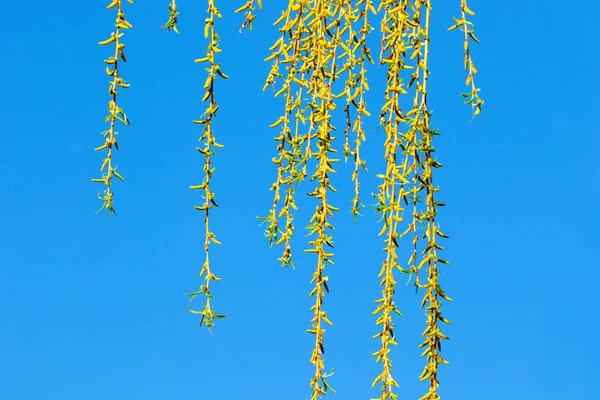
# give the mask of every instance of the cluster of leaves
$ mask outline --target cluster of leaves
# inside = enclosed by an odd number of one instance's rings
[[[277,166],[277,178],[271,188],[274,193],[273,205],[267,217],[259,217],[263,222],[268,223],[266,234],[270,244],[285,244],[283,255],[279,259],[283,265],[294,267],[290,243],[294,230],[292,209],[297,209],[294,196],[299,183],[303,181],[307,175],[307,163],[310,156],[310,134],[300,134],[300,124],[304,125],[307,119],[306,113],[307,109],[303,108],[303,93],[309,86],[306,78],[310,70],[303,61],[311,51],[304,38],[311,32],[305,21],[307,7],[299,2],[290,1],[288,7],[273,25],[282,25],[279,29],[281,35],[269,49],[274,52],[265,61],[274,60],[263,90],[275,86],[276,80],[284,76],[280,73],[280,65],[286,66],[287,75],[282,84],[282,88],[276,92],[275,97],[285,96],[285,114],[269,126],[273,128],[281,127],[280,134],[276,137],[278,156],[272,159]],[[283,189],[285,196],[281,210],[277,211]],[[279,220],[282,216],[285,220],[284,230],[280,228]],[[294,84],[298,88],[294,92]]]
[[[286,65],[287,76],[275,96],[285,95],[285,113],[270,127],[275,128],[281,126],[281,132],[275,139],[278,143],[278,157],[272,159],[277,166],[277,179],[271,188],[275,193],[273,206],[268,216],[260,219],[268,223],[266,234],[271,244],[286,244],[281,260],[283,266],[292,265],[290,241],[293,235],[293,216],[291,210],[296,208],[294,197],[297,187],[307,176],[307,163],[313,157],[318,165],[310,180],[317,181],[317,187],[308,195],[317,199],[318,204],[307,228],[311,236],[316,236],[309,243],[312,247],[304,251],[317,254],[317,264],[311,282],[314,286],[310,294],[314,299],[312,325],[308,332],[315,336],[315,344],[310,361],[316,368],[310,383],[312,400],[332,389],[326,380],[331,374],[326,373],[324,363],[324,324],[332,325],[324,308],[324,298],[329,289],[325,272],[325,265],[333,263],[331,250],[333,241],[329,231],[333,229],[330,219],[338,209],[328,202],[328,193],[335,190],[330,183],[330,174],[335,172],[332,165],[339,160],[330,157],[336,150],[331,146],[335,138],[331,135],[335,129],[332,124],[330,111],[336,110],[331,88],[337,76],[336,65],[337,59],[336,54],[342,30],[339,17],[343,12],[342,1],[333,2],[324,0],[312,2],[292,0],[275,24],[280,26],[281,36],[270,49],[273,53],[265,61],[274,60],[264,88],[275,85],[277,79],[284,77],[279,71],[280,65]],[[282,209],[278,212],[278,204],[281,199],[281,191],[285,186],[285,197]],[[279,220],[285,217],[285,229],[279,228]],[[301,126],[309,126],[303,133]],[[304,93],[308,96],[305,107]]]
[[[440,363],[449,363],[440,355],[441,340],[448,339],[437,322],[450,323],[441,313],[441,299],[450,301],[439,284],[439,265],[449,263],[437,255],[443,249],[436,238],[446,238],[436,221],[437,208],[445,205],[433,198],[438,189],[434,184],[434,170],[443,166],[434,156],[433,138],[439,133],[430,126],[431,111],[427,107],[427,85],[429,74],[429,40],[431,5],[430,0],[396,1],[381,2],[385,11],[384,16],[381,64],[387,64],[388,80],[384,106],[380,117],[387,134],[385,158],[387,163],[386,173],[379,176],[383,181],[379,188],[377,211],[381,212],[384,225],[380,234],[386,234],[386,256],[380,274],[383,297],[377,300],[378,306],[374,313],[379,315],[377,323],[382,329],[375,337],[381,338],[381,349],[374,353],[384,370],[376,377],[373,386],[381,381],[382,399],[397,399],[393,389],[397,384],[391,373],[390,346],[396,344],[392,314],[400,314],[393,300],[396,281],[393,273],[395,269],[408,274],[410,280],[414,273],[416,290],[423,289],[425,293],[422,302],[427,318],[424,340],[420,347],[425,347],[423,355],[428,360],[419,379],[429,382],[429,390],[420,400],[434,400],[439,398],[437,372]],[[396,251],[401,239],[406,236],[411,238],[411,251],[405,268],[401,267]],[[412,107],[403,110],[400,99],[412,91],[413,95]],[[412,204],[412,220],[404,225],[405,207]],[[420,273],[426,267],[427,281],[421,284]],[[419,239],[425,239],[422,249],[419,255]]]
[[[264,89],[273,86],[281,79],[281,85],[274,97],[285,96],[284,114],[270,126],[281,130],[276,138],[278,155],[272,159],[277,168],[277,177],[271,188],[274,193],[273,206],[268,216],[259,218],[268,225],[265,234],[271,244],[283,244],[282,266],[293,265],[290,242],[294,231],[292,210],[297,209],[295,196],[298,186],[307,176],[307,160],[316,158],[317,169],[310,179],[319,183],[316,189],[307,194],[318,199],[319,203],[308,227],[310,235],[316,235],[307,251],[317,254],[317,266],[313,275],[311,296],[315,297],[311,333],[317,336],[311,362],[317,367],[311,382],[313,400],[331,389],[326,379],[323,362],[324,347],[322,322],[330,323],[322,303],[328,289],[324,266],[333,263],[329,248],[333,248],[332,225],[330,219],[338,209],[328,203],[327,193],[335,190],[330,184],[330,174],[335,172],[332,165],[339,160],[329,157],[335,151],[331,113],[337,109],[336,99],[345,97],[346,124],[343,151],[345,158],[353,157],[355,167],[352,176],[355,188],[351,211],[355,219],[362,207],[359,188],[359,170],[367,167],[360,155],[360,145],[366,138],[362,117],[369,117],[364,96],[369,89],[365,66],[373,61],[366,39],[372,29],[368,15],[381,15],[382,41],[380,64],[387,68],[387,85],[379,119],[385,133],[385,172],[377,175],[382,181],[375,196],[383,224],[380,235],[385,235],[385,258],[379,274],[383,293],[374,312],[380,330],[374,337],[381,341],[381,347],[374,354],[383,368],[372,384],[381,388],[381,399],[397,399],[393,389],[398,384],[392,375],[391,346],[397,345],[393,317],[402,315],[395,303],[396,270],[415,278],[415,289],[424,291],[422,305],[425,309],[427,324],[422,345],[427,361],[420,379],[429,382],[429,389],[421,400],[439,399],[437,372],[440,363],[447,364],[440,354],[442,340],[447,339],[438,322],[449,323],[441,314],[441,300],[450,301],[439,284],[439,265],[449,263],[437,255],[443,248],[437,239],[448,237],[440,231],[436,220],[437,208],[445,205],[433,198],[438,189],[433,183],[434,170],[442,166],[434,156],[433,138],[439,133],[430,127],[431,112],[427,106],[427,83],[429,75],[429,39],[431,4],[429,0],[380,0],[377,10],[372,0],[291,0],[274,25],[280,25],[281,36],[270,49],[273,53],[264,61],[273,61]],[[473,84],[475,114],[479,114],[482,103],[473,82],[474,69],[467,43],[465,47],[469,77],[466,84]],[[403,269],[397,251],[404,236],[410,241],[408,261]],[[462,0],[463,20],[458,24],[473,41],[472,23],[466,21],[465,14],[473,15]],[[332,83],[343,74],[347,74],[343,92],[332,94]],[[354,149],[350,145],[350,132],[356,133]],[[405,223],[405,209],[410,205],[411,217]],[[427,277],[423,284],[420,277],[424,268]],[[412,102],[402,100],[412,93]],[[285,75],[280,71],[283,64],[287,70]]]

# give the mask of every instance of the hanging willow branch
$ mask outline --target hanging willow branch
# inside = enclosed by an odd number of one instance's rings
[[[437,250],[444,250],[436,241],[436,236],[447,237],[439,231],[435,219],[437,212],[436,207],[445,205],[434,200],[434,193],[440,190],[433,185],[433,170],[443,166],[431,156],[434,151],[433,138],[438,133],[430,128],[431,113],[427,106],[427,86],[429,74],[429,42],[431,4],[430,0],[414,0],[412,20],[415,24],[410,36],[414,49],[412,58],[416,59],[415,71],[411,78],[411,83],[416,83],[413,109],[407,114],[412,114],[409,120],[412,148],[414,173],[413,180],[413,252],[409,261],[411,273],[416,273],[416,287],[427,289],[421,305],[426,308],[427,320],[427,327],[423,334],[426,340],[418,347],[426,347],[422,356],[427,358],[427,363],[419,379],[429,381],[429,391],[419,400],[439,400],[437,375],[439,363],[449,363],[440,356],[441,340],[449,338],[440,331],[437,320],[450,323],[441,316],[440,297],[448,300],[438,282],[438,263],[448,263],[437,256]],[[423,238],[427,239],[426,246],[422,252],[423,258],[417,266],[417,223],[421,226],[424,221],[426,226]],[[425,211],[421,213],[417,212],[418,194],[424,189],[426,193]],[[423,285],[420,282],[419,272],[427,264],[427,283]],[[425,9],[425,19],[421,17],[422,9]]]
[[[389,355],[392,346],[397,345],[394,329],[393,314],[402,316],[393,299],[396,283],[393,270],[405,271],[399,265],[397,251],[399,239],[409,231],[399,234],[399,227],[405,217],[402,201],[406,202],[410,192],[404,190],[410,173],[408,153],[403,159],[399,151],[406,152],[408,137],[400,133],[400,125],[406,121],[401,109],[401,95],[407,94],[402,75],[403,71],[409,68],[406,64],[406,52],[411,48],[407,36],[412,24],[408,10],[409,4],[408,0],[398,1],[383,1],[378,8],[385,10],[381,25],[383,33],[382,44],[381,63],[387,65],[387,84],[385,94],[385,101],[380,118],[386,134],[385,149],[386,173],[378,175],[383,181],[379,188],[377,211],[381,213],[384,224],[380,232],[380,236],[386,234],[385,246],[386,257],[379,274],[383,297],[375,301],[378,305],[373,314],[378,316],[376,323],[382,330],[373,337],[381,339],[381,348],[373,354],[382,366],[382,371],[375,379],[372,386],[381,384],[381,399],[396,399],[397,395],[393,391],[393,387],[399,385],[392,375],[392,362]]]
[[[421,1],[417,0],[413,6],[412,25],[408,35],[408,39],[412,50],[410,58],[414,62],[411,66],[412,72],[408,87],[414,89],[413,108],[406,114],[408,130],[406,140],[406,149],[405,153],[411,164],[410,168],[412,184],[412,202],[413,208],[411,225],[412,233],[412,250],[407,264],[410,274],[407,285],[412,278],[413,274],[416,275],[415,284],[418,290],[419,277],[417,264],[418,258],[418,245],[420,221],[420,214],[418,206],[420,201],[419,193],[424,189],[421,175],[423,167],[420,151],[420,144],[422,140],[423,118],[425,118],[424,101],[426,93],[423,83],[428,72],[427,66],[423,59],[422,48],[426,39],[426,34],[421,25]],[[407,206],[409,201],[404,201]]]
[[[246,27],[247,26],[251,32],[252,30],[252,24],[256,17],[254,14],[255,8],[255,2],[257,3],[260,10],[262,11],[262,0],[248,0],[244,5],[235,10],[235,14],[246,11],[245,12],[244,16],[245,18],[239,31],[241,34]]]
[[[441,330],[438,321],[448,324],[451,323],[441,315],[441,299],[452,301],[445,294],[439,283],[439,264],[449,264],[446,260],[439,258],[437,252],[444,249],[437,242],[437,237],[446,238],[448,237],[439,230],[439,224],[436,224],[437,208],[445,205],[435,200],[434,194],[440,190],[433,185],[433,170],[443,166],[432,155],[435,150],[433,143],[434,136],[438,135],[437,131],[430,128],[430,118],[431,114],[427,109],[427,91],[429,47],[429,34],[431,7],[430,0],[423,3],[426,10],[425,25],[423,33],[424,51],[423,66],[422,95],[420,107],[423,111],[423,121],[421,131],[424,137],[424,141],[421,149],[425,156],[424,169],[422,179],[426,192],[426,212],[420,216],[420,221],[426,221],[426,230],[424,236],[427,241],[426,246],[423,252],[424,257],[419,265],[418,270],[427,264],[427,283],[419,286],[427,290],[422,302],[422,307],[426,306],[427,316],[427,326],[423,334],[426,340],[418,347],[426,347],[421,356],[427,358],[427,363],[419,379],[429,381],[429,391],[419,400],[438,400],[440,397],[437,391],[439,384],[437,377],[439,364],[449,364],[441,355],[441,341],[448,338]]]
[[[198,63],[208,63],[208,76],[204,84],[205,94],[202,99],[203,103],[208,100],[209,104],[206,110],[199,119],[192,122],[203,126],[203,133],[199,140],[203,143],[203,147],[196,147],[197,151],[204,157],[204,172],[205,176],[202,185],[190,186],[191,189],[203,191],[204,204],[200,206],[194,206],[196,210],[203,212],[205,217],[205,240],[204,244],[205,254],[205,260],[199,276],[204,277],[204,281],[199,290],[188,294],[191,298],[190,303],[197,295],[204,294],[205,298],[202,302],[203,311],[199,311],[189,308],[190,312],[201,316],[200,327],[203,321],[209,330],[214,324],[213,320],[225,317],[225,314],[216,314],[211,304],[213,297],[210,292],[211,282],[221,280],[212,271],[209,255],[209,247],[211,243],[221,244],[209,227],[209,214],[211,209],[218,206],[210,187],[210,183],[215,171],[210,157],[215,154],[215,149],[224,147],[217,143],[215,137],[213,129],[213,120],[219,108],[215,96],[215,82],[217,78],[229,79],[221,70],[221,65],[215,62],[216,54],[222,51],[219,47],[220,38],[215,29],[215,20],[222,17],[215,4],[215,0],[208,0],[208,11],[209,17],[205,20],[204,37],[210,40],[206,52],[206,57],[194,61]]]
[[[344,12],[341,1],[315,0],[311,6],[311,16],[315,15],[308,24],[311,33],[308,39],[311,51],[307,61],[311,68],[308,94],[312,96],[311,103],[309,138],[316,139],[316,151],[310,153],[317,163],[317,170],[311,177],[311,181],[318,181],[317,188],[308,195],[315,197],[319,202],[308,226],[309,236],[317,235],[309,244],[314,247],[304,251],[317,254],[317,265],[311,283],[315,285],[310,295],[315,297],[315,303],[311,308],[313,312],[312,327],[308,332],[315,335],[315,345],[310,362],[315,366],[315,373],[310,383],[312,391],[311,400],[327,393],[328,389],[333,390],[326,379],[332,374],[325,374],[324,359],[324,323],[332,325],[323,308],[325,293],[329,291],[325,269],[326,264],[333,264],[332,258],[333,254],[326,248],[334,248],[333,238],[328,231],[335,229],[329,219],[338,208],[329,203],[328,194],[335,191],[330,182],[330,173],[334,173],[333,164],[340,161],[330,157],[330,153],[338,152],[333,147],[334,138],[331,133],[336,130],[331,121],[331,114],[336,108],[332,92],[332,86],[337,74],[337,50],[341,41],[341,28]]]
[[[118,143],[116,137],[115,125],[116,121],[120,121],[124,126],[129,126],[130,122],[122,108],[117,105],[118,88],[127,88],[130,86],[121,78],[119,70],[119,61],[127,62],[124,52],[125,45],[120,41],[124,34],[122,31],[133,27],[125,18],[122,6],[122,0],[113,0],[106,8],[108,9],[117,8],[117,15],[115,23],[116,31],[112,33],[109,39],[99,42],[103,47],[114,43],[115,47],[114,55],[105,60],[107,75],[113,78],[109,85],[109,94],[111,98],[108,109],[110,114],[105,118],[105,122],[110,122],[109,129],[102,132],[105,141],[103,145],[94,149],[97,151],[108,149],[107,155],[103,162],[100,170],[103,172],[102,178],[98,178],[92,179],[93,182],[104,183],[106,187],[102,196],[98,194],[99,199],[104,202],[98,213],[105,209],[109,212],[109,217],[116,214],[113,204],[113,197],[114,193],[111,191],[112,179],[114,176],[123,181],[123,177],[116,171],[116,166],[113,166],[113,149],[118,150]],[[132,0],[128,0],[130,4],[134,4]]]
[[[170,5],[168,6],[169,14],[169,18],[166,24],[161,26],[163,28],[167,29],[169,32],[172,28],[176,33],[180,33],[177,26],[178,20],[178,14],[176,0],[172,0]]]
[[[359,169],[367,171],[366,163],[360,156],[360,143],[366,141],[366,136],[363,126],[363,115],[369,118],[370,114],[366,108],[365,93],[369,88],[366,73],[366,62],[374,63],[367,45],[367,36],[373,29],[369,22],[368,15],[370,10],[376,13],[372,0],[358,0],[354,6],[353,0],[344,0],[344,29],[348,32],[346,42],[339,42],[344,51],[340,56],[347,58],[339,74],[348,71],[348,75],[343,92],[336,97],[346,96],[346,104],[344,110],[346,115],[345,142],[343,150],[346,162],[348,157],[352,154],[354,161],[354,170],[352,176],[355,194],[352,203],[351,211],[355,220],[364,206],[360,200]],[[354,150],[350,150],[349,135],[351,131],[356,133]],[[355,22],[362,22],[362,28],[357,32],[353,26]],[[356,111],[356,116],[352,122],[351,107]],[[363,10],[357,14],[359,6],[363,6]],[[360,50],[360,55],[355,54]]]
[[[308,46],[303,40],[303,36],[310,32],[304,21],[309,8],[293,0],[289,1],[288,7],[273,25],[283,24],[280,29],[281,36],[270,48],[272,53],[265,61],[274,60],[263,90],[271,86],[275,89],[275,85],[278,78],[283,77],[279,69],[281,64],[286,65],[287,76],[283,82],[282,88],[275,93],[275,98],[285,94],[285,112],[277,121],[270,125],[271,129],[281,127],[280,135],[276,136],[278,156],[272,159],[273,163],[277,165],[277,178],[269,190],[274,191],[273,205],[268,217],[259,217],[263,222],[268,224],[265,234],[271,245],[285,244],[283,255],[279,259],[284,267],[288,265],[294,267],[292,257],[290,240],[293,236],[293,216],[292,211],[297,209],[294,196],[297,188],[306,175],[305,165],[309,156],[308,149],[304,150],[305,139],[300,132],[300,123],[304,124],[305,120],[302,97],[303,89],[309,87],[305,77],[307,67],[302,65],[308,51]],[[278,206],[281,199],[282,188],[287,187],[282,209],[278,212]],[[285,227],[281,230],[278,220],[285,216]]]
[[[453,18],[455,24],[448,29],[450,31],[459,28],[464,32],[464,48],[465,52],[464,67],[467,72],[466,85],[471,87],[470,93],[463,93],[461,97],[469,99],[464,103],[469,105],[476,110],[474,110],[473,117],[481,113],[481,109],[484,103],[478,94],[481,88],[477,88],[475,84],[474,77],[478,72],[471,57],[470,46],[470,40],[479,43],[478,39],[474,34],[475,27],[472,22],[468,21],[466,15],[475,16],[475,13],[468,8],[466,0],[461,0],[461,19]]]

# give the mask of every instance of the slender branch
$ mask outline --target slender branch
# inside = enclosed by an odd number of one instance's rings
[[[113,205],[113,198],[114,194],[111,189],[113,175],[122,181],[125,179],[116,171],[116,166],[113,166],[113,149],[118,150],[118,143],[116,137],[115,125],[117,120],[126,126],[130,126],[130,121],[121,107],[117,104],[118,88],[128,88],[130,85],[126,83],[120,75],[119,67],[120,61],[126,62],[126,58],[124,52],[125,45],[120,41],[124,34],[122,31],[133,27],[125,18],[122,6],[122,0],[114,0],[105,8],[110,9],[117,8],[117,15],[115,23],[116,31],[112,33],[110,38],[98,43],[103,46],[109,45],[114,43],[115,47],[114,55],[105,60],[107,75],[114,79],[110,82],[109,91],[111,98],[108,109],[110,114],[105,118],[105,122],[110,122],[109,129],[102,132],[105,141],[103,145],[94,149],[97,151],[108,149],[107,155],[102,164],[100,171],[103,172],[102,178],[96,178],[92,179],[93,182],[104,183],[106,187],[102,196],[98,193],[98,198],[104,202],[98,213],[105,209],[109,212],[109,217],[117,214]],[[133,4],[133,0],[128,0],[129,4]]]
[[[209,17],[205,20],[204,37],[210,41],[206,51],[206,57],[194,61],[198,63],[209,63],[208,76],[204,85],[205,92],[202,102],[209,101],[209,105],[200,119],[192,122],[203,126],[203,133],[199,140],[205,146],[195,148],[204,158],[204,179],[202,184],[189,187],[195,190],[203,190],[204,205],[194,207],[204,213],[205,239],[204,243],[205,261],[199,275],[204,278],[204,282],[201,286],[199,291],[189,293],[191,303],[198,294],[204,294],[205,298],[202,302],[203,310],[199,311],[189,308],[190,313],[201,315],[200,327],[204,323],[209,330],[214,324],[214,319],[224,318],[226,314],[217,314],[212,306],[211,282],[221,280],[212,271],[209,248],[210,244],[222,244],[216,238],[215,234],[211,231],[209,223],[210,210],[214,207],[219,207],[215,199],[215,194],[211,190],[210,184],[216,168],[212,166],[211,156],[215,154],[215,149],[224,147],[217,143],[213,129],[213,120],[219,108],[215,96],[215,81],[219,78],[228,79],[227,75],[221,70],[221,65],[216,63],[216,55],[222,51],[219,47],[220,38],[215,29],[216,18],[221,18],[221,15],[215,4],[215,0],[208,0],[208,11]]]

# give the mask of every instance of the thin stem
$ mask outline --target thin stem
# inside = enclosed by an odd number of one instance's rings
[[[126,62],[124,51],[125,45],[120,41],[123,35],[122,31],[133,27],[125,18],[122,6],[122,0],[113,0],[107,7],[107,9],[117,8],[117,15],[115,23],[116,31],[112,33],[109,39],[99,42],[100,45],[109,45],[114,43],[115,47],[114,55],[105,60],[107,75],[113,78],[109,85],[109,92],[111,99],[109,102],[109,115],[105,118],[105,122],[110,121],[109,129],[102,132],[105,141],[103,145],[94,149],[97,151],[108,149],[107,155],[102,164],[100,171],[103,172],[102,178],[95,178],[91,180],[94,182],[104,183],[106,187],[102,196],[98,193],[98,198],[104,202],[98,213],[105,209],[109,212],[109,216],[117,215],[113,205],[113,198],[114,194],[111,189],[113,175],[122,181],[123,177],[118,173],[113,165],[113,149],[118,150],[118,144],[116,137],[115,125],[117,120],[126,126],[130,126],[130,122],[122,108],[118,106],[117,99],[118,93],[117,88],[128,88],[130,85],[126,83],[120,76],[119,65],[120,61]],[[132,0],[127,0],[132,4]]]
[[[211,231],[209,222],[210,210],[214,207],[219,207],[215,199],[215,194],[211,190],[210,183],[215,171],[211,158],[217,148],[224,147],[217,143],[213,129],[213,120],[219,108],[216,101],[215,92],[215,82],[217,78],[229,79],[222,71],[221,66],[215,62],[216,54],[221,52],[219,45],[220,38],[215,29],[216,18],[221,18],[221,15],[215,4],[215,0],[208,0],[208,11],[209,17],[205,20],[204,37],[210,40],[206,52],[206,57],[194,61],[198,63],[209,63],[208,76],[204,84],[205,94],[202,101],[210,100],[208,107],[200,119],[192,122],[203,126],[203,133],[199,140],[205,146],[195,148],[204,158],[204,179],[202,185],[190,186],[191,189],[204,191],[203,196],[204,204],[200,206],[195,206],[195,209],[204,212],[205,241],[204,241],[205,260],[199,276],[204,277],[204,282],[201,286],[199,291],[189,293],[191,303],[198,294],[204,294],[205,298],[202,302],[203,311],[199,311],[189,308],[190,312],[201,316],[200,327],[204,323],[209,330],[214,324],[214,319],[224,318],[226,314],[216,314],[211,302],[213,298],[211,291],[211,282],[221,280],[212,272],[209,247],[211,243],[218,245],[222,244],[216,238],[215,234]]]

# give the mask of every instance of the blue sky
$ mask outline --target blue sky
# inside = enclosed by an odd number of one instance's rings
[[[139,2],[125,10],[134,29],[125,33],[128,61],[121,74],[133,86],[122,93],[121,102],[133,124],[121,130],[117,163],[127,182],[114,184],[118,218],[95,215],[99,185],[91,183],[102,157],[92,149],[100,144],[108,95],[103,62],[108,50],[96,44],[113,30],[114,13],[97,1],[70,3],[33,0],[25,5],[10,1],[3,5],[0,115],[2,119],[2,221],[0,229],[0,398],[19,400],[180,399],[306,399],[309,395],[311,336],[305,332],[310,322],[309,282],[315,260],[299,251],[305,247],[303,230],[313,199],[301,197],[297,219],[296,271],[280,269],[277,259],[280,249],[270,249],[255,216],[266,214],[273,197],[268,190],[274,178],[275,131],[268,128],[282,110],[281,101],[260,90],[271,65],[262,61],[276,37],[274,22],[286,2],[266,2],[253,31],[239,35],[240,16],[231,14],[242,2],[220,1],[223,70],[232,78],[216,87],[220,109],[215,128],[224,148],[215,158],[217,172],[213,184],[221,207],[214,213],[214,229],[224,246],[213,249],[213,265],[222,280],[214,288],[216,310],[229,315],[209,333],[196,330],[198,320],[186,311],[185,293],[200,286],[202,216],[193,210],[197,194],[187,187],[202,180],[202,159],[194,149],[201,130],[190,122],[204,111],[201,101],[205,71],[192,60],[202,55],[205,44],[201,34],[205,3],[180,0],[180,36],[159,29],[167,16],[167,1]],[[436,144],[444,167],[439,173],[440,196],[448,205],[440,215],[441,229],[450,235],[445,252],[452,265],[444,268],[440,279],[453,300],[444,313],[453,322],[444,351],[452,366],[442,368],[440,393],[444,399],[591,399],[600,348],[594,336],[600,327],[595,314],[596,282],[600,277],[595,249],[600,238],[595,202],[600,194],[598,157],[599,87],[594,24],[600,7],[594,3],[571,8],[556,0],[540,2],[470,2],[481,44],[473,49],[485,106],[483,114],[470,124],[470,109],[461,103],[464,80],[461,33],[445,31],[459,11],[459,0],[434,3],[432,39],[430,105],[442,135]],[[355,225],[350,214],[351,165],[340,166],[333,184],[340,190],[332,201],[343,209],[336,215],[336,265],[330,269],[330,289],[326,305],[334,325],[326,333],[326,367],[337,371],[331,381],[339,399],[365,399],[378,395],[369,385],[380,369],[371,355],[378,347],[372,310],[379,291],[377,273],[384,254],[372,208]],[[397,300],[406,317],[396,322],[399,345],[392,355],[401,398],[417,398],[427,390],[417,379],[423,364],[417,347],[425,320],[412,287],[399,286]],[[362,181],[363,197],[368,204],[382,165],[382,130],[370,134],[364,148],[370,169]],[[376,65],[369,69],[371,111],[381,106],[384,71]]]

